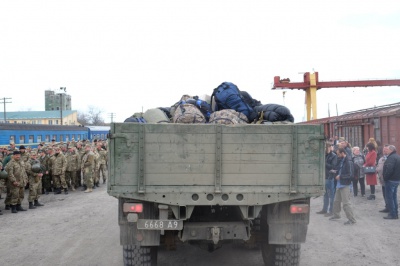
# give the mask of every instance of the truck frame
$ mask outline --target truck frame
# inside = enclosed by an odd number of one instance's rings
[[[283,124],[279,125],[241,125],[231,126],[211,124],[158,124],[112,123],[109,137],[109,171],[108,194],[118,198],[118,220],[120,228],[120,243],[123,247],[124,265],[157,265],[157,250],[160,245],[170,246],[179,241],[205,246],[210,250],[220,247],[223,243],[237,241],[260,246],[265,265],[298,265],[300,258],[300,244],[305,242],[309,221],[310,197],[321,196],[324,190],[325,160],[323,127],[318,125]]]

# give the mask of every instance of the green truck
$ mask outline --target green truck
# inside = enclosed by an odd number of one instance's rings
[[[300,244],[305,242],[310,214],[310,198],[322,195],[324,190],[325,160],[323,127],[318,125],[283,124],[279,125],[241,125],[231,126],[211,124],[160,124],[112,123],[109,137],[109,171],[108,194],[119,199],[118,220],[120,228],[120,242],[123,247],[124,265],[157,265],[157,251],[160,246],[171,247],[178,241],[192,243],[212,250],[227,242],[239,242],[260,247],[265,265],[298,265],[300,257]]]

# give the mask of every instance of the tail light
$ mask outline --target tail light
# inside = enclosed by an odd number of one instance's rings
[[[126,213],[142,213],[143,211],[143,204],[141,203],[124,203],[123,206],[123,212]]]
[[[293,214],[305,213],[309,213],[309,205],[307,204],[294,204],[290,205],[290,213]]]

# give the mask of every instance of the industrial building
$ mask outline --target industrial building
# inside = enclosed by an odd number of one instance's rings
[[[46,90],[45,93],[45,111],[64,110],[71,110],[71,96],[66,94],[65,91],[60,93],[50,90]]]

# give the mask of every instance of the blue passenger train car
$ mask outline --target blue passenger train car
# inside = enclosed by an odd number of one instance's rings
[[[20,145],[36,147],[40,142],[44,142],[49,143],[53,138],[58,142],[62,141],[65,142],[70,141],[73,139],[76,141],[90,138],[89,133],[89,128],[82,126],[71,126],[51,125],[29,124],[22,124],[0,123],[0,146],[4,146],[9,145],[10,142],[14,142],[18,148],[19,144]]]
[[[107,134],[108,134],[110,130],[110,126],[87,126],[89,129],[89,138],[90,140],[99,139],[97,140],[101,139],[102,140],[107,139]]]

